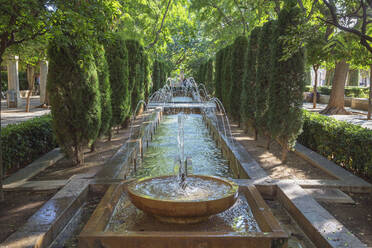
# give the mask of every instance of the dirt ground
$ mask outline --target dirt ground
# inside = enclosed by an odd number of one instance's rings
[[[349,193],[349,196],[351,196],[355,202],[355,204],[346,204],[328,203],[320,202],[321,205],[328,211],[339,221],[355,235],[364,243],[369,247],[372,247],[372,194],[359,194]]]
[[[30,217],[47,201],[58,191],[56,190],[51,190],[47,191],[6,191],[5,196],[6,202],[0,205],[0,243],[4,241],[6,238],[20,227],[25,224],[28,218]]]
[[[313,166],[309,163],[292,152],[289,152],[286,163],[282,163],[280,159],[281,155],[281,147],[276,141],[272,142],[269,150],[266,149],[267,139],[261,136],[255,141],[252,134],[244,132],[242,128],[239,128],[237,124],[232,123],[231,127],[233,135],[245,148],[272,178],[279,179],[335,179],[321,170]]]
[[[53,165],[37,175],[30,180],[55,180],[68,179],[73,175],[85,173],[90,174],[92,178],[102,167],[105,161],[113,156],[118,149],[123,145],[129,134],[128,129],[120,130],[118,134],[115,130],[113,133],[112,140],[107,142],[107,138],[102,139],[97,142],[95,151],[90,153],[90,149],[86,149],[84,153],[84,165],[80,166],[76,166],[72,165],[71,161],[66,157],[58,161]]]

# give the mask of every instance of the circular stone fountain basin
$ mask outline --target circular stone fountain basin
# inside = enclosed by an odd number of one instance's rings
[[[198,175],[189,175],[186,180],[186,189],[180,187],[176,176],[171,176],[149,177],[143,178],[129,184],[127,189],[131,202],[138,208],[147,213],[152,215],[162,222],[186,224],[197,223],[207,219],[210,216],[224,211],[230,208],[236,202],[238,195],[238,185],[228,180],[217,177]]]

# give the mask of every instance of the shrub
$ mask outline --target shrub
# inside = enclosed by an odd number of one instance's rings
[[[2,145],[1,149],[4,172],[11,168],[17,168],[26,165],[56,147],[55,139],[53,133],[51,115],[44,115],[46,116],[39,117],[17,124],[11,124],[1,129],[1,137]]]
[[[57,37],[49,43],[48,54],[50,63],[49,68],[47,89],[50,94],[50,102],[52,107],[53,127],[58,144],[68,157],[72,158],[72,163],[78,165],[84,163],[84,155],[83,150],[86,145],[97,137],[100,126],[101,118],[101,111],[99,85],[95,61],[93,54],[94,50],[90,45],[76,38],[67,35],[62,37]]]
[[[129,118],[130,112],[131,95],[130,94],[128,76],[128,51],[127,51],[124,38],[118,33],[114,33],[108,43],[106,50],[106,57],[108,65],[109,65],[110,83],[112,94],[111,93],[112,115],[112,127],[121,125]]]
[[[358,87],[348,86],[346,87],[345,88],[345,96],[348,97],[364,98],[368,98],[369,91],[369,87]],[[326,95],[330,95],[331,93],[331,87],[325,86],[321,86],[323,87],[319,87],[319,90],[320,94]]]
[[[231,112],[230,112],[232,116],[236,121],[240,122],[240,110],[241,102],[237,99],[240,99],[242,92],[244,75],[245,73],[246,54],[248,43],[247,38],[243,36],[238,36],[235,40],[232,46],[232,65],[231,70],[232,70],[231,93],[230,98],[231,98],[230,102]]]
[[[272,40],[273,40],[271,52],[272,64],[272,69],[269,92],[269,108],[268,112],[269,120],[268,124],[270,135],[279,141],[283,148],[282,161],[286,160],[287,151],[294,145],[297,137],[301,131],[302,125],[302,111],[303,93],[305,84],[304,57],[304,52],[302,48],[292,52],[291,56],[285,59],[282,58],[286,55],[284,41],[278,38],[287,34],[288,28],[295,27],[299,24],[301,11],[296,5],[296,0],[286,1],[286,4],[279,14],[278,20],[273,32]]]
[[[331,117],[324,116],[317,113],[313,113],[303,110],[304,123],[302,134],[298,137],[298,141],[305,146],[315,151],[343,167],[362,175],[372,177],[372,130],[367,129],[360,126],[341,121],[338,121]]]

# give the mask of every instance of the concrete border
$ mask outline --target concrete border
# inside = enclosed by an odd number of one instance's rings
[[[44,247],[48,247],[69,222],[72,217],[85,201],[88,195],[90,180],[75,180],[71,181],[48,201],[33,215],[28,219],[25,225],[24,225],[14,233],[7,238],[0,246],[1,247],[13,248],[26,247],[36,247],[40,248]]]
[[[30,164],[23,168],[19,170],[4,180],[4,186],[3,184],[4,189],[16,188],[17,187],[23,184],[28,180],[56,162],[64,157],[64,155],[61,151],[60,148],[56,148],[42,156]]]

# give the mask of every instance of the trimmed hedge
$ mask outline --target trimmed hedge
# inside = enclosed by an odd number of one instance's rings
[[[364,176],[372,177],[372,130],[367,129],[360,126],[341,121],[338,121],[333,118],[303,110],[304,125],[302,134],[298,138],[298,142],[324,156],[330,160],[343,167]]]
[[[52,126],[52,119],[51,115],[44,115],[46,116],[39,117],[17,124],[11,124],[1,129],[2,151],[2,157],[4,169],[4,172],[11,168],[24,166],[53,149],[57,146],[54,136]]]
[[[348,97],[364,98],[368,98],[369,91],[369,87],[345,87],[345,96]],[[331,93],[331,87],[323,86],[322,87],[318,87],[318,92],[320,92],[320,94],[326,95],[330,95]],[[306,91],[310,92],[312,91],[312,87],[308,86],[307,85]]]

